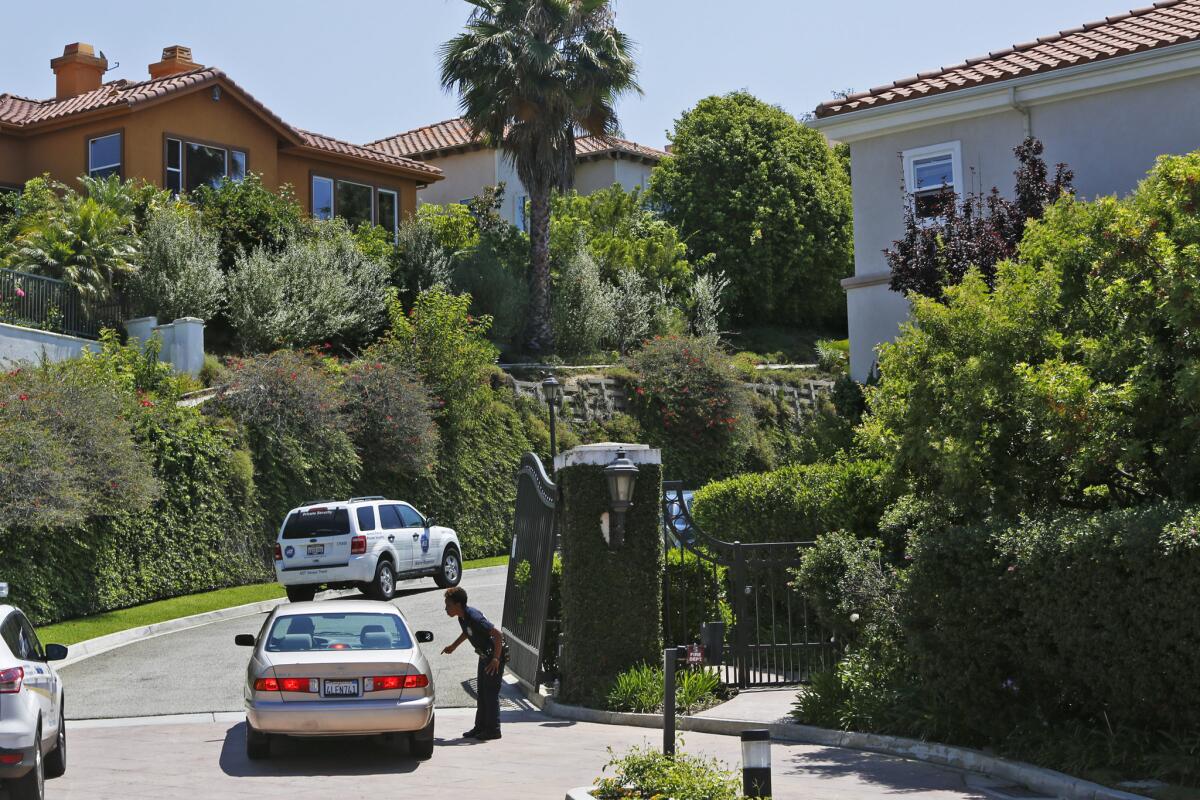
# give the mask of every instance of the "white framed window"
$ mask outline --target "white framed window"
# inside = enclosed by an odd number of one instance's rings
[[[122,163],[122,133],[114,133],[109,135],[88,139],[88,176],[95,178],[103,178],[114,174],[120,176]]]
[[[333,180],[325,177],[313,176],[312,181],[312,215],[314,219],[327,220],[333,218],[334,208],[334,185]]]
[[[235,182],[244,179],[246,172],[247,157],[245,152],[220,146],[197,143],[171,137],[166,139],[165,173],[166,187],[174,194],[193,190],[201,186],[218,187],[223,180],[227,178]]]
[[[902,153],[905,187],[912,201],[916,217],[920,221],[934,221],[941,217],[942,203],[947,191],[953,192],[957,198],[963,195],[963,179],[961,142],[955,141],[906,150]]]
[[[385,228],[391,235],[395,244],[398,238],[399,204],[397,192],[380,188],[377,193],[376,207],[377,211],[377,224]]]

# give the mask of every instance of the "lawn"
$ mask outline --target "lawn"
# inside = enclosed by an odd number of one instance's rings
[[[41,642],[68,645],[129,629],[211,611],[283,597],[285,593],[280,585],[273,583],[264,583],[218,590],[154,602],[134,607],[54,624],[36,629]],[[508,560],[507,555],[464,562],[467,570],[506,565]]]

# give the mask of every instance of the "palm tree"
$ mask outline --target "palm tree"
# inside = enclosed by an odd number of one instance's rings
[[[474,6],[464,32],[442,45],[442,87],[457,91],[464,116],[476,137],[501,149],[513,163],[530,201],[531,303],[525,336],[527,346],[533,353],[553,350],[553,334],[550,322],[551,285],[549,247],[550,196],[555,189],[567,190],[573,185],[576,135],[608,136],[619,132],[614,101],[626,92],[641,92],[636,82],[631,41],[617,29],[608,0],[466,0]]]

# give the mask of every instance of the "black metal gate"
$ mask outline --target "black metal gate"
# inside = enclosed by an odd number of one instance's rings
[[[664,576],[664,634],[667,645],[698,643],[702,623],[724,620],[726,627],[721,674],[723,682],[740,687],[793,685],[808,680],[812,673],[835,663],[834,646],[809,612],[804,597],[789,587],[789,571],[799,564],[803,550],[813,542],[729,543],[709,536],[697,527],[684,500],[682,482],[664,482],[663,510],[667,565]]]
[[[532,452],[523,456],[517,476],[517,499],[502,626],[510,652],[509,670],[533,691],[537,690],[543,648],[557,531],[556,502],[558,495],[557,487],[549,478],[539,458]]]

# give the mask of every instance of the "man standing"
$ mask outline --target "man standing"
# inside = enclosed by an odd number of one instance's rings
[[[477,674],[477,710],[474,727],[463,734],[463,738],[473,738],[485,741],[501,738],[499,708],[499,700],[503,671],[502,659],[503,649],[502,633],[478,610],[467,605],[468,595],[460,586],[445,591],[445,608],[447,615],[458,619],[462,632],[456,640],[441,652],[447,655],[452,654],[463,641],[469,640],[479,658]]]

